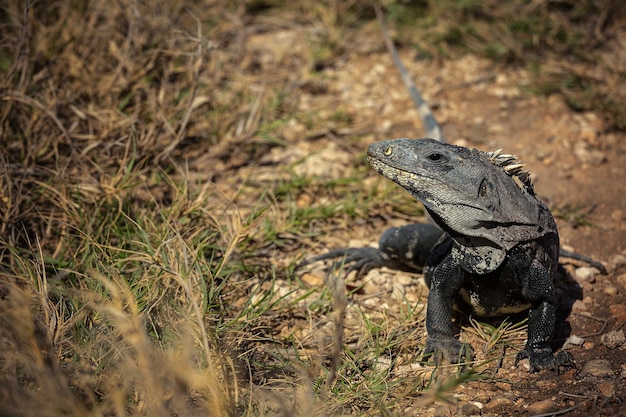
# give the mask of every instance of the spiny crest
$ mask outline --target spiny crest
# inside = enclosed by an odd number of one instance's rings
[[[520,188],[532,194],[535,194],[530,176],[530,171],[525,169],[525,165],[514,155],[502,153],[502,149],[489,152],[485,152],[488,158],[491,163],[502,168],[507,175],[511,176]]]

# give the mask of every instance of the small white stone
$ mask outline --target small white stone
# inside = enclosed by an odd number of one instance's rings
[[[598,272],[595,268],[584,266],[585,267],[580,267],[575,270],[575,275],[578,280],[584,281],[592,283],[595,282],[595,278]]]
[[[571,346],[579,346],[579,347],[583,345],[585,341],[583,338],[579,337],[576,335],[571,335],[565,342],[562,348],[562,349],[566,349]]]

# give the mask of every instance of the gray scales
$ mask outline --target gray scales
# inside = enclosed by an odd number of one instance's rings
[[[471,348],[457,340],[453,324],[453,311],[455,306],[482,317],[506,316],[528,310],[528,336],[525,348],[517,354],[515,362],[528,357],[531,371],[575,367],[572,355],[568,352],[553,353],[550,345],[555,326],[556,304],[554,281],[560,255],[587,261],[605,273],[603,265],[586,257],[560,249],[557,227],[551,212],[535,195],[529,173],[515,156],[496,151],[485,152],[444,143],[441,129],[408,75],[387,32],[382,15],[377,8],[387,46],[418,109],[426,130],[434,139],[395,139],[372,144],[368,149],[369,164],[381,175],[397,183],[423,204],[434,223],[419,223],[387,229],[380,238],[378,248],[349,248],[337,249],[304,261],[299,266],[330,259],[338,259],[330,269],[345,266],[346,274],[355,271],[361,276],[374,268],[386,267],[399,270],[423,272],[429,290],[426,321],[427,339],[425,355],[433,355],[438,363],[443,357],[456,364],[472,357]]]

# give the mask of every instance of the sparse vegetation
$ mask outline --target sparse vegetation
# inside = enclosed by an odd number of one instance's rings
[[[546,95],[556,92],[564,95],[569,105],[577,111],[595,111],[602,115],[611,127],[626,129],[624,97],[626,75],[624,64],[615,64],[615,58],[607,44],[618,20],[626,15],[626,6],[606,0],[593,0],[577,1],[573,0],[536,2],[530,1],[459,1],[426,2],[395,2],[389,6],[391,19],[399,23],[400,38],[427,56],[455,56],[460,51],[468,51],[505,63],[513,63],[534,70],[534,74],[530,88],[533,92]]]
[[[570,223],[575,227],[584,226],[593,226],[589,219],[589,217],[594,208],[585,207],[578,205],[565,204],[567,205],[559,206],[553,208],[553,213],[555,217],[560,218]]]
[[[56,2],[3,2],[0,14],[0,414],[20,416],[362,415],[397,414],[403,398],[419,398],[432,385],[425,401],[448,399],[456,385],[484,377],[473,369],[436,380],[432,367],[418,363],[425,335],[423,301],[398,297],[394,305],[383,306],[345,301],[367,283],[327,283],[293,273],[296,260],[322,233],[346,229],[357,220],[370,229],[391,217],[413,218],[423,212],[412,200],[367,170],[360,139],[368,133],[353,129],[354,115],[335,103],[303,110],[293,98],[303,90],[324,91],[323,68],[333,65],[351,47],[346,39],[375,22],[370,2],[220,2],[138,1],[92,2],[65,0]],[[535,18],[510,20],[519,13],[517,3],[451,2],[387,2],[391,20],[399,24],[399,38],[434,57],[457,53],[459,46],[503,61],[532,65],[527,56],[549,60],[537,66],[538,90],[544,76],[575,77],[576,83],[565,82],[557,89],[580,108],[599,110],[616,127],[625,128],[622,92],[611,85],[624,71],[602,64],[598,69],[608,77],[593,77],[580,69],[592,58],[582,28],[594,14],[605,2],[589,1],[575,7],[576,2],[543,3]],[[473,326],[485,341],[484,360],[493,360],[494,347],[520,342],[501,334],[518,328]],[[302,164],[309,156],[343,151],[355,156],[337,174],[319,170],[320,163]],[[245,39],[275,29],[278,44],[247,50]],[[320,149],[315,140],[324,134],[345,138],[336,149]],[[565,50],[576,56],[572,66],[551,67]],[[611,16],[600,15],[595,27],[599,37],[611,23]],[[538,43],[529,35],[541,27]],[[420,14],[409,19],[403,11],[408,9]],[[558,17],[557,30],[546,27]]]

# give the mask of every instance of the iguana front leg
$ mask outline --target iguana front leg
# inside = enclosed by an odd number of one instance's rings
[[[569,352],[559,352],[555,357],[549,344],[554,331],[556,312],[554,290],[550,273],[546,266],[535,258],[523,282],[522,293],[527,300],[531,302],[533,306],[529,309],[528,324],[528,338],[525,348],[517,354],[515,361],[516,365],[521,359],[528,358],[530,362],[530,372],[535,372],[544,369],[551,369],[558,372],[561,367],[571,368],[576,366],[572,356]]]
[[[356,270],[358,277],[367,274],[370,270],[384,266],[393,269],[407,271],[421,271],[432,249],[444,233],[437,225],[420,223],[397,227],[393,227],[386,230],[380,238],[378,248],[346,248],[336,249],[320,255],[307,259],[298,265],[299,268],[319,261],[342,258],[332,264],[330,269],[337,269],[343,266],[347,274]]]
[[[426,327],[428,335],[425,351],[425,355],[434,355],[435,362],[439,363],[443,357],[452,363],[458,363],[473,359],[472,349],[469,345],[461,343],[455,335],[452,319],[453,315],[453,300],[463,285],[466,273],[457,265],[452,262],[450,253],[434,269],[425,271],[425,275],[429,290],[426,321]]]
[[[570,368],[575,368],[575,363],[570,352],[562,351],[555,356],[549,344],[554,329],[555,317],[555,306],[545,300],[539,305],[530,309],[529,313],[528,332],[528,340],[525,348],[516,355],[515,362],[516,366],[521,359],[528,358],[530,363],[530,372],[534,372],[545,369],[550,369],[559,372],[561,367]]]

